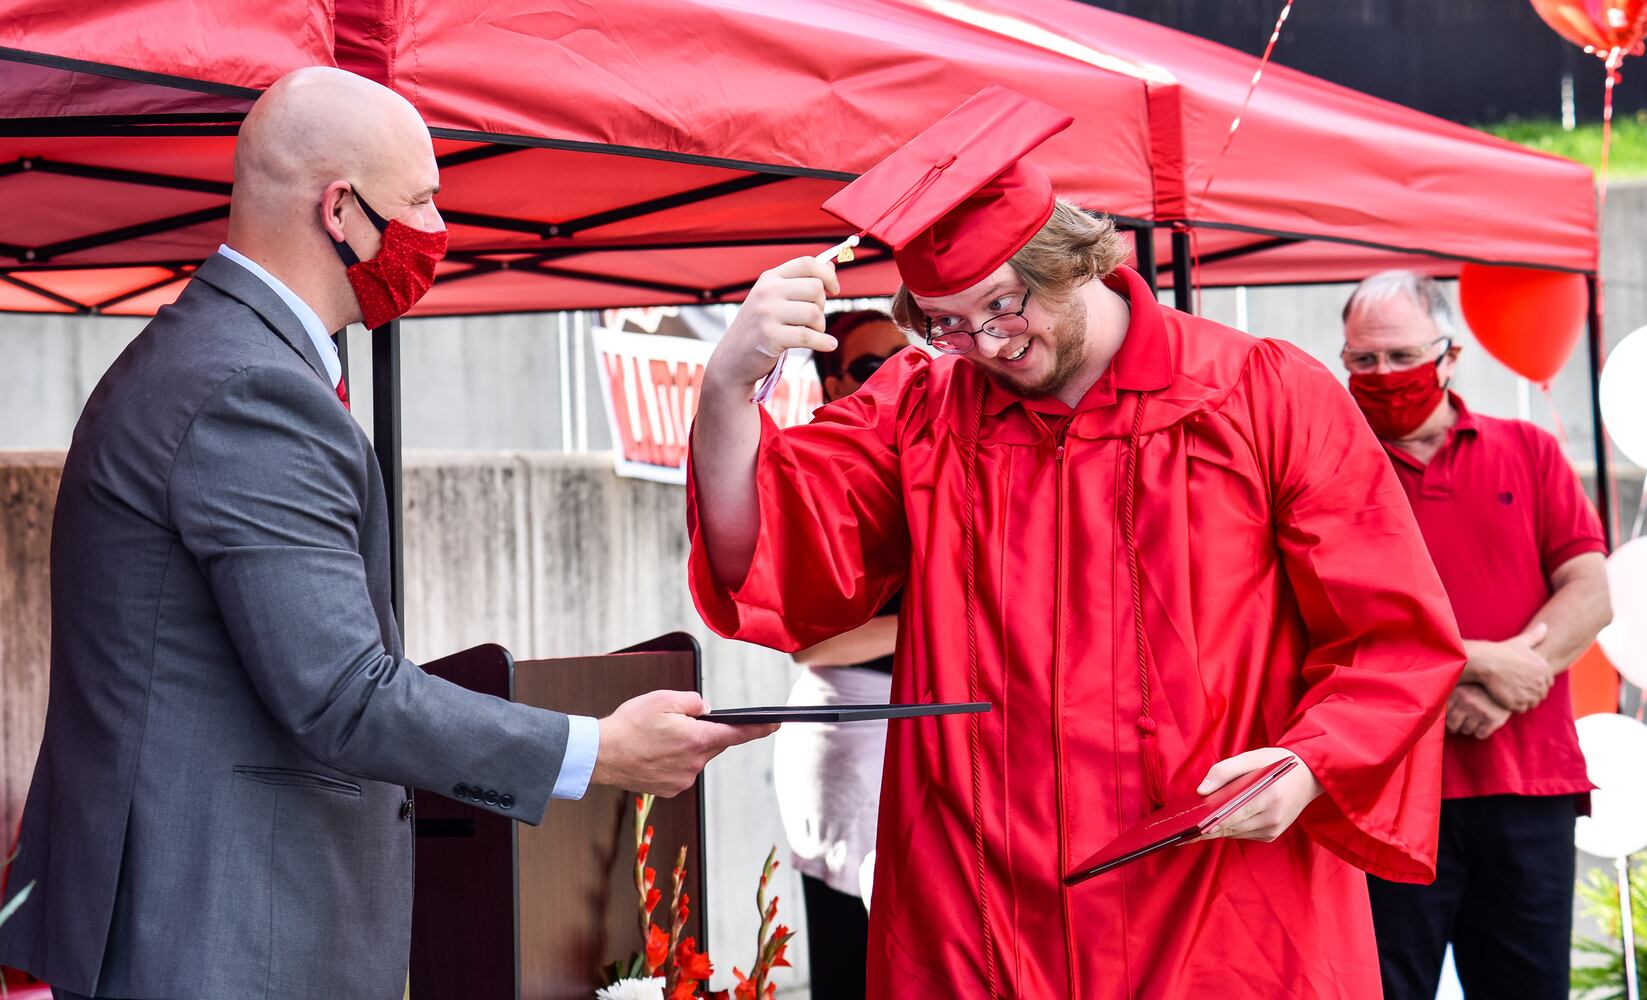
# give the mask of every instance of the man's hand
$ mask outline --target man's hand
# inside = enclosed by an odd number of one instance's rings
[[[744,391],[768,374],[784,350],[794,348],[833,351],[837,342],[823,333],[825,296],[839,293],[839,284],[833,263],[802,256],[763,273],[755,283],[726,332],[717,345],[706,370],[705,380]]]
[[[1519,635],[1501,642],[1474,641],[1466,644],[1469,657],[1463,680],[1481,684],[1496,702],[1515,713],[1528,711],[1543,701],[1553,682],[1554,673],[1546,659],[1535,649],[1547,634],[1547,626],[1540,622],[1535,622]]]
[[[1217,826],[1208,831],[1202,839],[1222,838],[1255,840],[1271,843],[1290,827],[1297,817],[1324,789],[1307,765],[1300,759],[1298,764]],[[1215,764],[1197,789],[1198,794],[1208,795],[1244,774],[1261,769],[1283,758],[1295,756],[1291,751],[1278,747],[1267,747],[1246,752]]]
[[[775,733],[777,726],[737,726],[701,721],[694,717],[709,711],[705,701],[695,692],[658,690],[632,698],[599,722],[599,747],[591,782],[669,798],[691,787],[706,764],[726,748]]]
[[[1458,684],[1449,698],[1447,706],[1446,724],[1447,732],[1479,739],[1485,739],[1502,726],[1514,713],[1499,703],[1480,685],[1472,683]]]

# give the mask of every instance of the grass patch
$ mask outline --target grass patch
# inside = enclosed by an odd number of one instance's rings
[[[1557,120],[1523,120],[1482,126],[1484,131],[1530,148],[1574,160],[1599,170],[1602,128],[1600,122],[1579,124],[1573,131],[1565,131]],[[1609,165],[1609,180],[1647,177],[1647,110],[1631,114],[1615,115]]]

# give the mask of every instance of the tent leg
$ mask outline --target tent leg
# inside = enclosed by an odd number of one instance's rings
[[[1600,373],[1605,350],[1599,280],[1595,275],[1587,279],[1589,304],[1588,313],[1587,364],[1590,386],[1591,413],[1594,441],[1597,509],[1603,525],[1604,536],[1610,552],[1620,536],[1615,520],[1617,515],[1617,499],[1614,494],[1608,443],[1600,409]]]
[[[372,330],[372,350],[374,447],[382,476],[389,515],[392,605],[396,622],[404,643],[404,551],[401,381],[400,377],[401,335],[399,319]]]
[[[1174,228],[1171,236],[1172,252],[1172,261],[1175,307],[1182,312],[1194,314],[1194,290],[1192,286],[1191,247],[1190,232],[1185,228]]]
[[[1158,276],[1154,240],[1154,226],[1145,224],[1134,230],[1137,269],[1153,292],[1158,290]]]

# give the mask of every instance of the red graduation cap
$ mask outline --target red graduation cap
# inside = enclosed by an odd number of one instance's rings
[[[1049,177],[1022,157],[1073,122],[1071,115],[993,83],[915,137],[824,203],[823,209],[891,247],[904,284],[914,293],[934,298],[962,291],[994,272],[1033,237],[1052,215],[1054,198]]]

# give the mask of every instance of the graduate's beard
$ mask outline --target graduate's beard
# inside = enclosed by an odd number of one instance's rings
[[[1072,295],[1062,316],[1042,340],[1044,346],[1053,350],[1052,370],[1033,383],[1022,382],[994,369],[987,369],[986,373],[1002,387],[1024,398],[1041,398],[1056,394],[1077,375],[1086,363],[1090,352],[1087,333],[1087,306],[1079,295]]]

